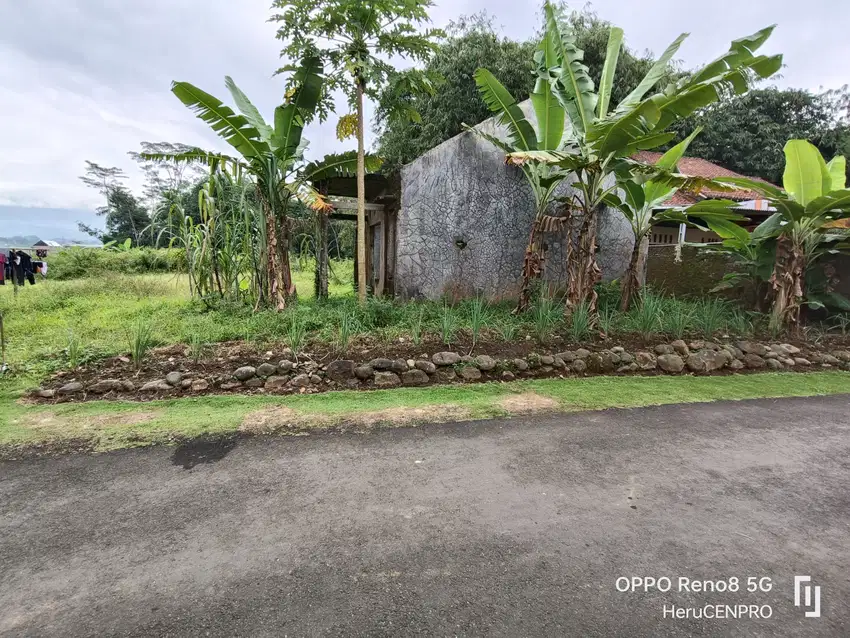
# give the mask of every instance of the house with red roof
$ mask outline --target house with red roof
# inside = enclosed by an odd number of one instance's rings
[[[725,199],[740,202],[739,211],[749,219],[746,226],[750,231],[772,213],[767,202],[757,192],[747,190],[721,191],[704,189],[698,193],[677,192],[664,203],[663,207],[676,207],[687,206],[708,199]],[[650,245],[672,245],[680,242],[691,243],[704,243],[719,242],[720,238],[712,232],[670,222],[655,225],[650,236]],[[692,157],[682,157],[678,164],[678,172],[686,176],[713,179],[727,177],[746,178],[761,181],[763,180],[742,175],[704,159]],[[647,164],[655,164],[662,156],[661,152],[641,151],[632,157]]]

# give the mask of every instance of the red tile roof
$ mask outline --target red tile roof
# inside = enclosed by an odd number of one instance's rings
[[[677,192],[663,204],[673,206],[689,205],[703,199],[728,199],[736,201],[746,201],[760,199],[761,197],[758,193],[748,190],[738,190],[729,192],[715,191],[708,189],[703,189],[698,195],[695,193]],[[691,177],[700,177],[712,179],[720,177],[747,177],[700,158],[682,157],[678,163],[678,169],[680,173]],[[664,153],[648,151],[640,151],[631,157],[647,164],[655,164]],[[765,181],[758,178],[749,178],[759,181]]]

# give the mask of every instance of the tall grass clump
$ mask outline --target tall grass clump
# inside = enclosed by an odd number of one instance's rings
[[[569,321],[568,333],[572,342],[576,343],[587,340],[590,336],[592,327],[592,318],[589,303],[583,302],[573,308]]]
[[[337,333],[336,344],[340,352],[345,352],[349,345],[352,335],[357,331],[357,320],[355,314],[345,309],[344,309],[340,318]]]
[[[453,309],[447,304],[442,307],[442,312],[440,318],[440,334],[442,342],[446,345],[450,346],[454,338],[457,327],[457,318]]]
[[[662,332],[677,339],[683,339],[686,334],[692,330],[694,313],[693,309],[689,304],[673,299],[667,304],[662,317]]]
[[[472,347],[474,348],[480,337],[482,327],[485,325],[487,318],[487,305],[482,297],[476,297],[471,304],[469,320],[470,322],[470,330],[472,338]]]
[[[79,367],[82,349],[82,345],[80,339],[73,330],[69,330],[66,349],[68,364],[70,369],[74,370]]]
[[[704,338],[710,338],[718,332],[725,329],[727,325],[727,320],[731,314],[731,310],[727,302],[723,300],[715,298],[706,298],[699,301],[695,309],[695,315],[694,319],[697,329],[700,330]]]
[[[661,319],[664,315],[664,307],[665,303],[663,297],[648,290],[641,291],[639,303],[629,312],[628,321],[631,329],[641,335],[644,339],[648,339],[661,330],[663,324]]]
[[[153,329],[151,323],[144,319],[138,319],[132,326],[129,333],[129,342],[131,359],[137,369],[141,367],[142,362],[153,345]]]
[[[285,342],[292,351],[294,355],[298,355],[304,347],[306,339],[306,325],[303,319],[296,315],[292,315],[289,320],[284,331]]]
[[[197,365],[203,357],[206,348],[206,344],[202,336],[199,332],[193,332],[189,339],[189,355],[193,363]]]
[[[412,342],[417,346],[422,343],[423,335],[424,308],[420,308],[419,313],[415,315],[411,324],[410,333]]]
[[[550,336],[557,321],[556,311],[556,307],[551,297],[541,294],[533,305],[532,310],[532,321],[536,338],[541,344]]]

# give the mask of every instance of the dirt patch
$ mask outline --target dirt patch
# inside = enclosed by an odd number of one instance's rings
[[[539,412],[551,411],[559,408],[559,403],[555,400],[551,398],[543,396],[534,392],[528,392],[520,394],[512,395],[499,400],[498,405],[511,414],[525,414]]]
[[[354,415],[351,420],[354,424],[367,427],[372,427],[380,425],[407,426],[425,422],[436,423],[456,421],[469,419],[471,415],[469,409],[453,404],[418,407],[398,407]]]
[[[20,424],[29,429],[38,430],[66,429],[71,428],[78,430],[94,430],[112,427],[131,427],[152,421],[161,416],[162,412],[157,410],[137,411],[114,414],[88,415],[61,415],[51,411],[35,412],[22,417]]]
[[[286,406],[274,406],[250,412],[244,418],[238,429],[241,432],[254,435],[264,434],[287,428],[302,428],[307,422],[306,416]]]

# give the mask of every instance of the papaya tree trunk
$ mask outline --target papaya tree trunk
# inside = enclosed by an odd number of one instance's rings
[[[358,297],[361,303],[365,302],[367,293],[367,265],[366,250],[367,232],[365,209],[365,159],[364,136],[364,88],[362,79],[356,78],[357,123],[357,140],[358,144],[357,159],[357,174],[356,178],[357,184],[357,267]]]
[[[785,330],[799,330],[801,304],[804,296],[806,262],[803,247],[786,235],[782,235],[777,242],[776,257],[773,273],[770,280],[771,292],[773,298],[771,312],[771,328],[776,331]]]
[[[329,268],[328,257],[328,218],[326,214],[319,212],[316,215],[316,288],[315,292],[318,299],[325,299],[329,296],[328,289],[328,272]]]
[[[594,287],[601,279],[601,273],[596,260],[598,213],[597,209],[584,209],[581,221],[581,226],[576,244],[568,253],[567,273],[568,277],[566,311],[567,315],[571,314],[574,309],[583,303],[588,304],[589,313],[595,317],[597,308],[597,294]],[[568,241],[573,242],[571,231]]]
[[[635,296],[639,295],[645,282],[645,274],[648,249],[648,237],[644,235],[636,239],[629,264],[621,285],[621,300],[620,311],[627,312],[631,305],[631,301]]]

